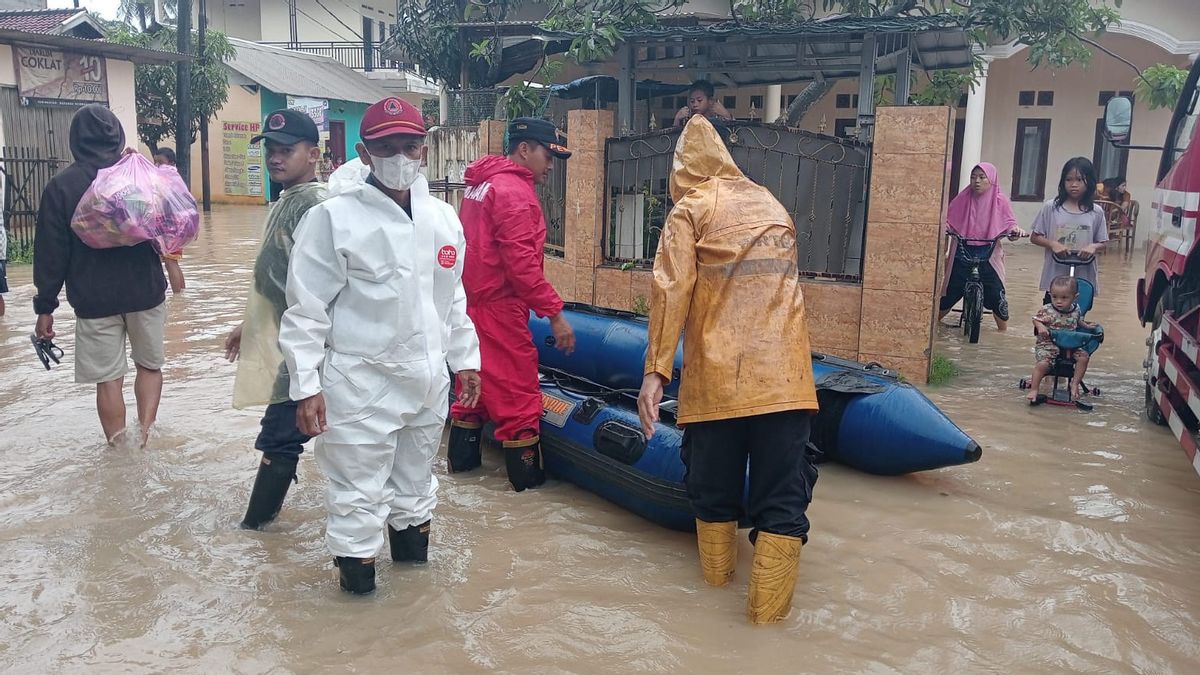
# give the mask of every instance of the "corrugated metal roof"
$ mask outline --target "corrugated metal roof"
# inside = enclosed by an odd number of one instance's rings
[[[388,97],[388,92],[361,74],[330,58],[272,47],[230,37],[229,41],[236,51],[236,55],[225,63],[228,67],[265,88],[276,93],[366,103],[373,103]]]

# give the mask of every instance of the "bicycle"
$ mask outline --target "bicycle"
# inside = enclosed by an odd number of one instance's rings
[[[984,308],[984,287],[980,270],[981,265],[988,262],[1001,239],[1017,240],[1021,235],[1013,233],[1005,233],[991,240],[967,239],[952,230],[948,230],[948,234],[957,242],[954,265],[967,265],[970,271],[964,285],[963,308],[955,311],[961,312],[959,324],[970,344],[978,343],[982,318],[986,312]]]

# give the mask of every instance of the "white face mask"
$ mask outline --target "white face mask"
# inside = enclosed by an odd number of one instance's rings
[[[381,184],[392,190],[408,190],[419,176],[422,163],[420,159],[410,159],[402,153],[398,153],[388,158],[371,157],[372,163],[371,169],[372,173]]]

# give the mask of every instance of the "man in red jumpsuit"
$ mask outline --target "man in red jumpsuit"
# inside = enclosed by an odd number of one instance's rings
[[[554,158],[570,158],[565,137],[549,121],[531,118],[517,118],[508,124],[508,156],[484,156],[465,170],[466,190],[460,211],[466,242],[463,282],[467,296],[467,310],[480,340],[482,396],[475,407],[452,405],[448,455],[450,472],[466,471],[480,466],[480,430],[485,421],[495,422],[495,438],[502,444],[509,481],[518,492],[545,482],[540,441],[541,394],[538,379],[538,355],[528,328],[529,310],[550,321],[557,346],[570,354],[575,340],[572,328],[562,313],[563,301],[543,275],[543,253],[547,230],[534,184],[544,184],[551,171]]]

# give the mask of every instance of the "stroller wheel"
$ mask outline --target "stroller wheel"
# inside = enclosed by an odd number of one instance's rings
[[[1018,389],[1023,390],[1030,388],[1030,384],[1029,379],[1023,378],[1018,382]]]
[[[1096,387],[1092,388],[1091,393],[1094,396],[1100,396],[1101,392],[1099,388]]]

